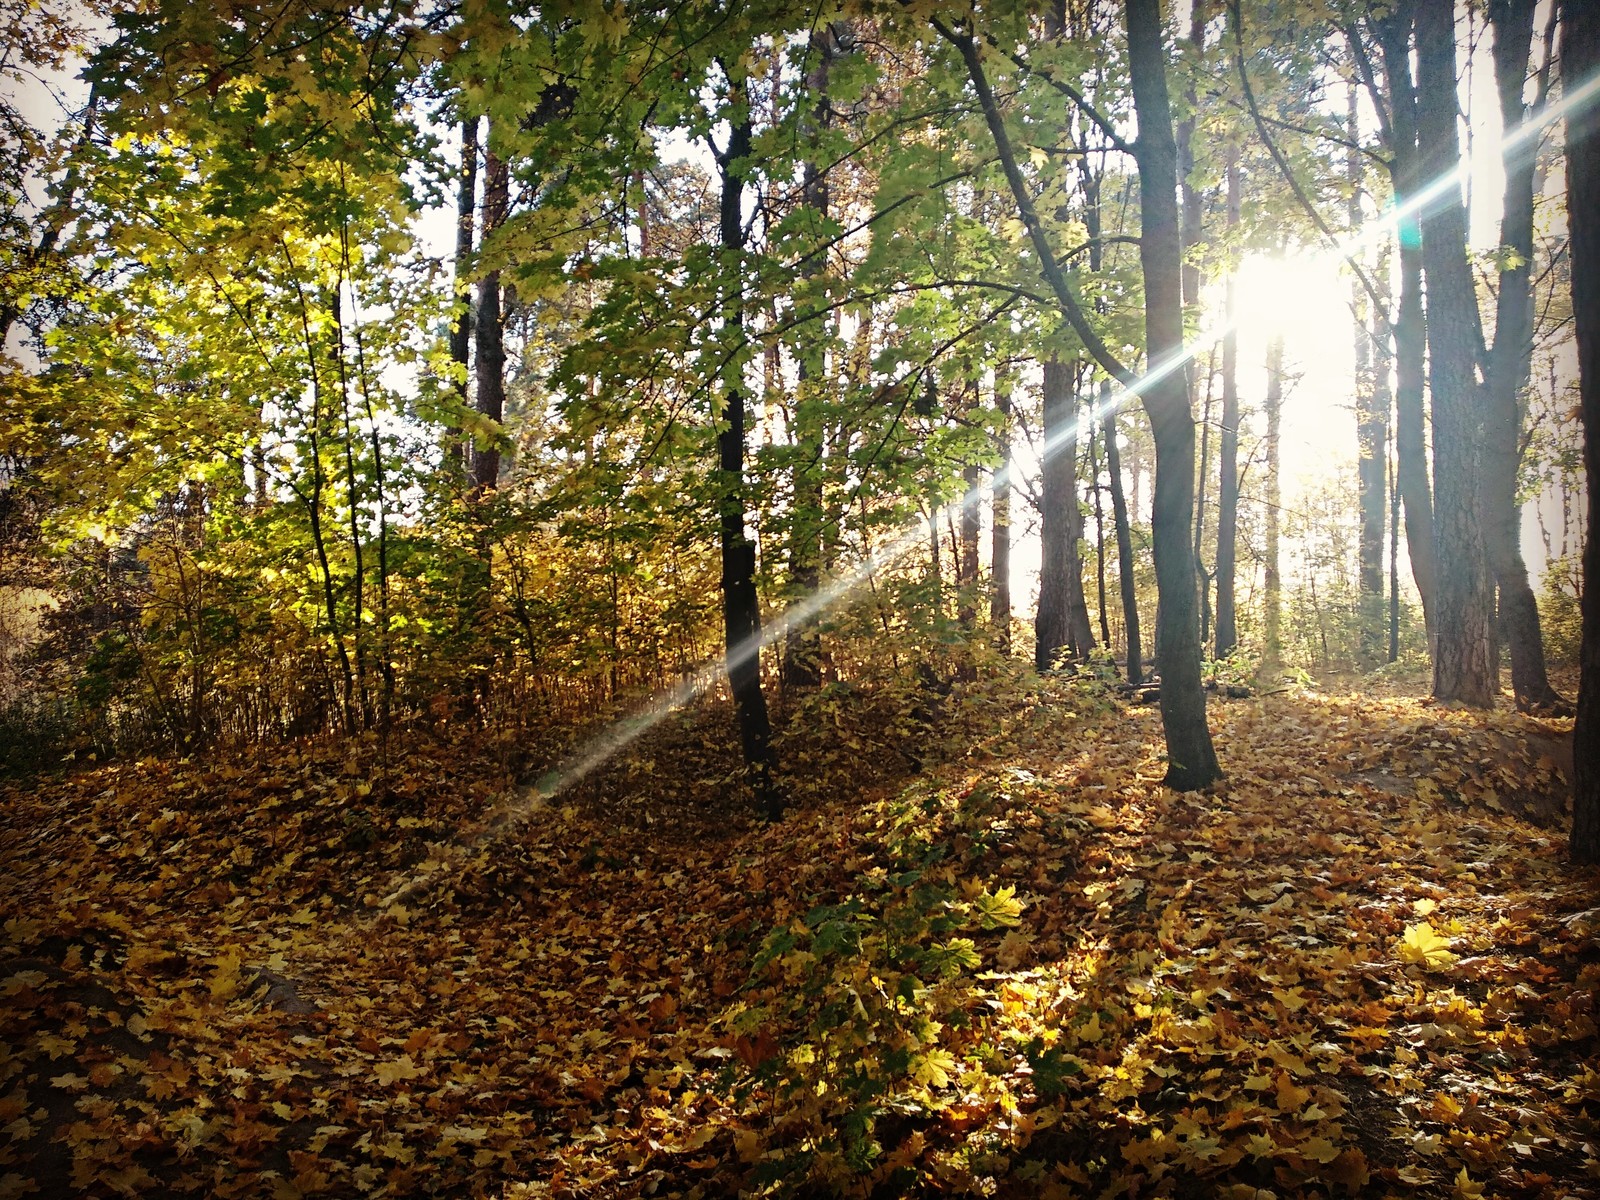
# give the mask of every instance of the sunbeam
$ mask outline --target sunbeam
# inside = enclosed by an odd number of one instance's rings
[[[922,543],[927,524],[920,518],[812,595],[790,607],[751,637],[602,730],[499,808],[471,835],[448,844],[442,858],[433,858],[380,902],[382,910],[420,894],[451,862],[506,836],[528,817],[643,736],[679,707],[701,696],[724,678],[730,666],[746,663],[795,629],[811,623],[879,572]],[[1131,384],[1114,386],[1106,398],[1094,404],[1077,421],[1055,432],[1041,444],[1038,456],[1041,463],[1074,441],[1085,424],[1091,427],[1160,380],[1184,368],[1198,354],[1244,323],[1223,318],[1211,323],[1177,351],[1153,364]],[[1398,230],[1401,223],[1415,217],[1461,184],[1470,166],[1464,161],[1362,228],[1302,258],[1309,266],[1343,261],[1360,251],[1375,248]],[[1600,92],[1600,75],[1557,100],[1500,138],[1499,149],[1503,158],[1535,139],[1546,127],[1589,106]],[[938,510],[935,519],[953,519],[980,502],[985,488],[979,484]],[[993,473],[991,485],[1008,483],[1015,468],[1004,466]]]

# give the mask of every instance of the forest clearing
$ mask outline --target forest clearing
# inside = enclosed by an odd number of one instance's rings
[[[1581,0],[1036,0],[0,0],[0,1197],[798,1197],[1600,1199],[1600,4]]]
[[[975,695],[949,718],[946,760],[858,795],[848,763],[820,764],[818,797],[775,825],[708,803],[735,762],[714,750],[728,711],[658,730],[611,768],[471,852],[452,848],[514,785],[470,745],[418,740],[384,767],[371,746],[221,763],[147,762],[91,767],[4,796],[4,885],[7,1195],[717,1196],[836,1187],[847,1194],[1582,1196],[1598,1191],[1600,911],[1594,874],[1562,863],[1562,723],[1306,690],[1212,705],[1231,775],[1209,795],[1163,789],[1155,712],[1058,682]],[[875,756],[907,732],[852,714],[849,736]],[[384,901],[408,877],[428,881],[402,904]]]

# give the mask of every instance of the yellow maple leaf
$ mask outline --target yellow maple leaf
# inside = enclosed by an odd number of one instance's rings
[[[1455,960],[1456,956],[1449,949],[1450,943],[1448,938],[1444,937],[1427,921],[1421,921],[1407,927],[1404,935],[1396,947],[1396,956],[1403,962],[1413,963],[1428,968],[1445,967]]]
[[[422,1074],[415,1064],[410,1055],[402,1055],[399,1059],[389,1062],[375,1064],[374,1072],[381,1083],[387,1086],[399,1081],[414,1079]]]

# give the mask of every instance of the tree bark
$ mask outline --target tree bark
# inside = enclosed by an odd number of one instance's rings
[[[774,786],[770,722],[761,680],[760,657],[761,620],[756,579],[756,547],[747,537],[744,489],[745,419],[744,396],[741,387],[732,382],[723,393],[722,427],[718,435],[718,499],[726,662],[739,730],[746,776],[761,812],[771,820],[781,815],[782,805]],[[744,181],[752,149],[753,125],[741,86],[734,107],[743,111],[731,120],[727,147],[717,155],[720,172],[719,235],[727,277],[722,315],[728,337],[738,339],[743,324],[742,267],[740,259],[745,243],[743,212]]]
[[[1500,632],[1509,650],[1513,691],[1519,710],[1550,712],[1571,711],[1549,682],[1538,609],[1520,546],[1520,515],[1516,494],[1523,422],[1523,395],[1530,377],[1533,328],[1532,265],[1536,144],[1525,141],[1506,155],[1500,239],[1503,254],[1496,305],[1495,334],[1488,369],[1486,435],[1483,479],[1486,545],[1499,595]],[[1526,116],[1522,99],[1534,30],[1535,0],[1491,0],[1488,11],[1494,34],[1493,60],[1503,128],[1507,133],[1519,127]]]
[[[1396,426],[1397,487],[1402,498],[1408,557],[1422,606],[1430,655],[1436,643],[1436,600],[1438,567],[1435,553],[1433,503],[1426,444],[1424,399],[1426,332],[1423,308],[1421,242],[1418,220],[1408,201],[1421,188],[1415,90],[1409,57],[1415,0],[1395,0],[1385,18],[1375,21],[1389,92],[1393,141],[1389,170],[1396,208],[1401,212],[1396,232],[1399,247],[1400,291],[1393,335],[1396,377]]]
[[[1425,208],[1422,218],[1422,254],[1427,293],[1428,376],[1434,427],[1434,499],[1435,549],[1439,569],[1433,691],[1437,700],[1482,708],[1493,707],[1497,672],[1492,656],[1493,579],[1487,557],[1481,507],[1484,396],[1476,375],[1483,344],[1467,242],[1466,214],[1456,185]],[[1454,0],[1421,0],[1416,19],[1418,133],[1423,178],[1431,181],[1456,173],[1461,163],[1458,130]]]
[[[500,466],[499,429],[504,414],[505,382],[504,320],[500,271],[496,268],[486,273],[480,283],[476,319],[476,411],[493,424],[493,435],[488,443],[477,448],[473,455],[473,483],[480,493],[497,487]],[[482,229],[484,243],[504,224],[509,212],[509,175],[506,163],[490,149],[485,149],[485,179]]]
[[[1569,113],[1566,122],[1566,170],[1573,310],[1579,362],[1580,412],[1584,436],[1587,518],[1582,563],[1580,686],[1574,732],[1574,800],[1570,850],[1574,861],[1600,864],[1600,115],[1592,105]],[[1600,72],[1600,5],[1568,2],[1562,8],[1561,67],[1564,87],[1570,95]]]
[[[1168,755],[1167,784],[1178,791],[1207,787],[1221,775],[1206,719],[1195,595],[1195,569],[1188,539],[1193,517],[1195,436],[1186,369],[1171,364],[1183,354],[1182,249],[1177,201],[1177,158],[1173,138],[1159,0],[1127,0],[1125,11],[1131,85],[1138,122],[1137,163],[1141,189],[1141,264],[1145,288],[1146,350],[1150,372],[1142,382],[1141,397],[1153,429],[1157,456],[1152,529],[1163,628],[1156,648],[1162,681],[1160,701]]]

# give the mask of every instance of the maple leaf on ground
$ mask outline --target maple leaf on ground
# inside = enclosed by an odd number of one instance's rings
[[[1457,956],[1450,950],[1451,941],[1437,932],[1430,922],[1422,921],[1407,927],[1396,948],[1396,955],[1401,961],[1429,968],[1441,968],[1454,962]]]

